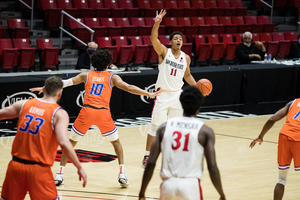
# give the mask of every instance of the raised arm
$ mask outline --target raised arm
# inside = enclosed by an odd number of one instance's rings
[[[264,135],[271,129],[276,122],[280,120],[287,115],[289,109],[293,101],[292,101],[288,103],[284,107],[279,110],[273,115],[272,115],[264,125],[258,137],[251,142],[249,147],[252,148],[254,147],[257,142],[260,144],[263,142]]]
[[[88,73],[84,72],[82,73],[81,73],[74,77],[64,80],[63,81],[63,88],[70,86],[75,85],[82,83],[85,83],[87,75],[87,74]],[[39,93],[37,94],[41,94],[43,92],[44,86],[42,87],[38,87],[30,88],[29,90],[32,92],[38,91]]]
[[[150,93],[146,91],[139,88],[139,87],[132,85],[131,85],[123,81],[120,76],[116,75],[113,75],[111,81],[111,85],[123,90],[132,94],[138,95],[142,95],[152,97],[154,97],[160,94],[161,92],[162,91],[158,91],[154,93]]]
[[[87,176],[82,167],[80,163],[72,145],[69,140],[68,136],[67,129],[69,122],[69,118],[67,113],[65,110],[59,109],[61,110],[58,110],[54,118],[55,130],[56,136],[59,144],[63,152],[67,157],[74,165],[77,169],[77,172],[79,176],[79,180],[83,179],[83,186],[84,188],[87,182]]]
[[[158,56],[161,60],[161,63],[164,57],[167,53],[167,48],[163,45],[161,43],[158,38],[158,32],[159,26],[162,20],[166,13],[166,12],[167,11],[162,9],[158,15],[158,11],[156,11],[156,15],[155,22],[152,29],[151,36],[151,40],[154,50],[157,52]]]
[[[216,160],[215,154],[215,150],[214,146],[215,142],[215,137],[214,133],[212,129],[205,125],[204,124],[200,131],[204,135],[206,136],[204,146],[204,151],[207,163],[208,169],[210,176],[211,180],[213,184],[220,196],[220,200],[226,200],[225,195],[223,191],[222,186],[220,175]],[[201,134],[200,132],[199,135],[199,139],[200,141]]]
[[[156,162],[161,151],[161,149],[160,145],[162,140],[166,125],[166,123],[165,123],[161,125],[157,131],[157,133],[154,142],[152,143],[150,153],[145,170],[143,175],[141,188],[140,191],[139,196],[139,200],[144,200],[145,198],[145,192],[148,185],[152,177]]]
[[[17,118],[19,115],[19,113],[23,104],[25,101],[26,100],[21,100],[16,102],[12,105],[8,107],[6,107],[2,109],[0,109],[0,120],[9,119]]]
[[[189,55],[186,55],[187,64],[187,68],[185,72],[184,77],[185,81],[191,86],[195,86],[196,84],[196,82],[194,78],[190,72],[190,64],[191,60]]]

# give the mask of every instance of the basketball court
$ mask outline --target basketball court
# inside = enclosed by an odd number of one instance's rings
[[[213,113],[199,114],[198,117],[203,119],[203,116],[216,116],[204,122],[209,126],[213,128],[216,134],[216,155],[224,189],[227,199],[234,200],[273,199],[273,188],[277,181],[277,142],[278,134],[285,120],[276,123],[266,136],[262,146],[257,145],[252,149],[248,148],[250,143],[258,135],[263,125],[270,115],[259,116],[255,115],[245,115],[234,113],[230,116],[223,113],[218,114]],[[82,188],[82,183],[78,181],[76,169],[72,164],[67,164],[64,173],[64,185],[57,187],[60,199],[64,200],[83,199],[120,200],[128,200],[137,199],[144,170],[141,166],[142,159],[144,155],[146,136],[150,125],[141,125],[150,123],[146,118],[140,118],[136,120],[121,119],[116,121],[118,128],[120,139],[123,146],[125,158],[125,171],[131,185],[127,188],[120,188],[118,181],[118,175],[119,169],[117,159],[110,162],[87,162],[82,164],[88,176],[88,182],[86,187]],[[91,129],[85,137],[77,144],[76,149],[84,151],[115,155],[113,148],[109,141],[105,141],[96,130]],[[8,163],[11,159],[10,151],[13,137],[0,137],[0,149],[2,153],[0,168],[0,184],[2,185]],[[289,200],[300,199],[299,187],[300,175],[295,172],[292,165],[289,174],[285,192],[284,199]],[[147,199],[159,199],[159,189],[161,181],[159,175],[161,163],[161,158],[159,158],[151,181],[146,192]],[[201,182],[204,199],[218,199],[219,197],[210,180],[205,161],[204,166],[204,174]],[[52,168],[54,174],[58,171],[59,162],[55,162]],[[28,195],[25,199],[30,199]]]

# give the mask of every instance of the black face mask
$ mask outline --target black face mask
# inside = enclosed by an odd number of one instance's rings
[[[91,55],[96,51],[94,50],[88,50],[88,54]]]

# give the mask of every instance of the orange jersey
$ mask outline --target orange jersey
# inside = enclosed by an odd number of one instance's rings
[[[280,132],[280,133],[285,135],[295,141],[300,141],[300,98],[294,100],[289,109],[288,113],[286,117],[286,122],[283,126]]]
[[[17,131],[12,147],[12,155],[24,160],[40,162],[46,165],[52,166],[54,162],[56,156],[56,152],[58,147],[58,143],[54,129],[54,118],[55,114],[61,107],[57,103],[53,103],[49,102],[39,99],[34,98],[26,101],[22,106],[22,108],[19,114],[19,118],[17,126]]]
[[[97,108],[101,108],[104,107],[108,109],[110,109],[110,107],[109,107],[112,90],[111,83],[110,85],[111,79],[113,74],[107,71],[91,71],[87,73],[87,77],[85,85],[85,93],[84,104],[87,104]]]

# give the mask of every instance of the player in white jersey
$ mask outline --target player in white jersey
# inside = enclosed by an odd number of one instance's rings
[[[198,88],[189,86],[184,89],[180,96],[180,101],[182,105],[184,112],[183,116],[179,117],[175,117],[162,124],[157,131],[156,137],[152,145],[149,158],[144,172],[141,189],[139,195],[139,199],[141,200],[145,199],[145,191],[153,173],[158,156],[162,151],[162,165],[160,174],[163,181],[161,185],[160,200],[178,199],[186,199],[193,200],[198,199],[202,200],[202,190],[200,184],[200,179],[203,171],[202,167],[203,155],[205,155],[211,180],[220,196],[220,200],[225,200],[225,195],[222,188],[221,180],[215,157],[215,151],[214,147],[215,139],[213,130],[204,124],[203,122],[196,118],[196,116],[199,111],[204,98]]]
[[[179,101],[179,97],[182,90],[181,89],[184,83],[183,77],[187,83],[192,86],[196,86],[196,82],[190,72],[190,68],[189,66],[191,61],[190,56],[181,51],[181,49],[183,42],[183,34],[179,32],[173,32],[169,37],[171,48],[167,48],[161,44],[158,38],[158,33],[159,25],[167,11],[161,9],[160,13],[156,12],[155,22],[152,29],[151,37],[151,41],[156,52],[157,52],[158,56],[159,65],[158,66],[159,71],[157,80],[156,85],[156,90],[163,90],[160,96],[156,98],[152,113],[152,119],[150,129],[147,138],[145,155],[143,161],[143,167],[145,167],[149,156],[151,145],[155,137],[158,127],[164,122],[168,119],[174,117],[178,116],[182,116],[183,111]]]

